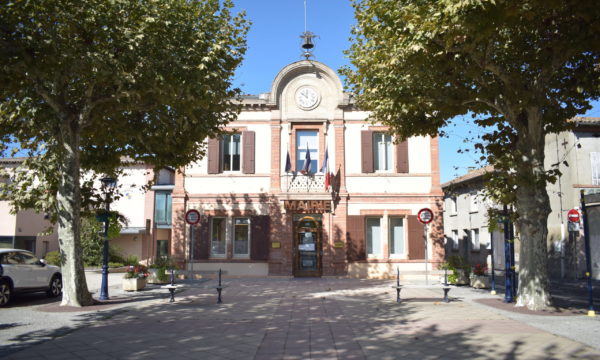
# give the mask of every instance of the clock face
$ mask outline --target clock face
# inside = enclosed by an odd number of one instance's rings
[[[320,99],[319,94],[314,88],[310,87],[302,87],[297,90],[296,95],[296,101],[299,107],[306,109],[310,109],[315,107],[318,103]]]

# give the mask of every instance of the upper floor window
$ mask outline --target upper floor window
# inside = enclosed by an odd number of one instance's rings
[[[389,172],[393,170],[393,153],[392,140],[391,135],[385,133],[377,132],[373,132],[373,141],[374,171],[385,172]]]
[[[470,212],[477,212],[478,210],[478,202],[477,195],[475,194],[470,194],[469,197],[469,208]]]
[[[172,199],[170,191],[155,191],[155,214],[154,218],[155,224],[159,226],[162,225],[171,225],[171,219]]]
[[[221,143],[222,149],[221,153],[222,155],[220,160],[221,164],[221,171],[241,171],[241,145],[241,138],[240,134],[228,134],[223,136]]]
[[[456,215],[457,213],[457,201],[456,197],[450,197],[452,198],[448,198],[448,208],[450,215]]]
[[[160,169],[156,177],[156,185],[174,185],[175,173],[173,170],[167,168],[164,168]]]
[[[592,185],[600,185],[600,152],[590,152],[591,166]]]
[[[309,172],[314,174],[318,171],[319,145],[318,130],[296,130],[296,170],[299,171],[304,168],[307,157],[307,150],[309,153],[310,161]]]

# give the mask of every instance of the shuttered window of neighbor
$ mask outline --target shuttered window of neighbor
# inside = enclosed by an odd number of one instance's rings
[[[600,152],[590,152],[591,165],[592,185],[600,185]]]

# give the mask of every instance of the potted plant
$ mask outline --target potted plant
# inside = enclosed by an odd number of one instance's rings
[[[123,278],[123,290],[128,291],[136,291],[140,290],[144,288],[146,284],[146,279],[148,276],[148,270],[145,266],[141,265],[137,265],[133,266],[129,266]]]
[[[462,257],[457,255],[453,255],[448,258],[447,261],[442,264],[441,268],[444,270],[448,270],[448,278],[447,280],[449,284],[460,285],[468,285],[469,281],[470,267]],[[444,279],[443,280],[444,275],[441,275],[441,279],[440,282],[443,283]]]
[[[477,264],[472,268],[472,273],[470,277],[470,282],[472,287],[480,289],[489,288],[490,286],[490,280],[487,274],[487,266],[483,264]]]
[[[153,260],[149,266],[149,272],[148,283],[157,284],[164,284],[169,282],[169,277],[167,274],[167,270],[175,268],[175,265],[172,260],[168,257],[158,257]]]

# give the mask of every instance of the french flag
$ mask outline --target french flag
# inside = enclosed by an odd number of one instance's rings
[[[304,165],[301,171],[299,171],[303,174],[308,174],[310,173],[310,169],[311,161],[310,152],[307,143],[307,147],[306,152]]]
[[[320,170],[321,173],[325,173],[325,191],[327,191],[328,190],[330,185],[331,177],[330,173],[328,169],[328,150],[326,147],[326,150],[323,164]]]

